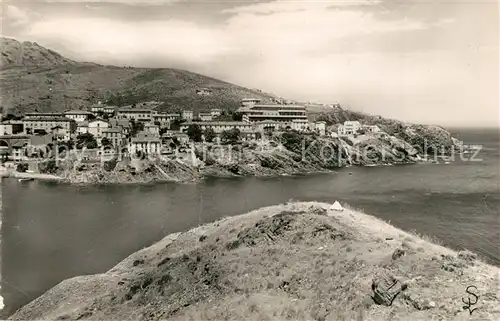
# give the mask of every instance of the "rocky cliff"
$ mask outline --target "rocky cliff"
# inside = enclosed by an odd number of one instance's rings
[[[158,181],[193,182],[207,176],[229,177],[234,176],[268,176],[310,173],[334,170],[349,165],[372,165],[405,164],[419,162],[428,156],[445,155],[459,151],[461,146],[448,132],[438,127],[426,126],[409,126],[403,131],[391,136],[385,132],[364,134],[356,137],[319,137],[313,134],[301,134],[294,132],[287,132],[270,140],[265,139],[257,142],[245,142],[235,145],[197,144],[192,145],[193,152],[183,156],[184,159],[173,159],[166,157],[152,159],[134,160],[129,159],[113,163],[82,163],[75,159],[66,161],[61,164],[58,174],[66,181],[74,183],[142,183]]]

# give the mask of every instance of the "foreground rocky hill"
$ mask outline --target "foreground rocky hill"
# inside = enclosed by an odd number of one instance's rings
[[[474,254],[466,251],[456,252],[395,228],[375,218],[352,210],[334,211],[329,204],[311,202],[307,203],[291,203],[259,209],[248,214],[224,219],[185,232],[170,235],[150,247],[133,254],[104,274],[76,277],[62,282],[12,315],[10,320],[277,320],[500,320],[499,268],[480,262]],[[465,307],[462,298],[468,298],[467,287],[473,285],[469,290],[479,296],[472,316]]]
[[[159,110],[174,110],[191,109],[196,111],[214,108],[235,109],[239,106],[241,98],[254,97],[268,101],[272,96],[256,90],[252,90],[198,74],[183,70],[166,68],[156,69],[106,66],[90,63],[75,62],[62,56],[55,52],[30,42],[21,43],[13,39],[2,38],[0,48],[2,59],[0,71],[1,105],[5,113],[18,114],[33,111],[62,111],[72,109],[86,109],[93,103],[101,101],[119,105],[130,104],[146,100],[154,100],[166,102]],[[208,88],[210,92],[205,95],[199,95],[196,90]]]

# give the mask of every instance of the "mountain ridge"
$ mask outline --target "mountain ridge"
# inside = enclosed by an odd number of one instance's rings
[[[43,47],[33,42],[20,42],[14,39],[1,37],[0,50],[2,59],[0,67],[0,80],[1,96],[0,103],[3,113],[19,114],[36,111],[45,112],[59,112],[76,109],[87,109],[90,105],[99,101],[114,105],[125,105],[147,100],[155,100],[165,102],[157,109],[161,111],[175,111],[190,109],[196,112],[213,108],[220,108],[234,111],[239,105],[242,98],[259,98],[266,102],[271,101],[275,96],[258,90],[250,89],[211,77],[176,68],[145,68],[123,67],[75,61],[64,57],[55,51]]]

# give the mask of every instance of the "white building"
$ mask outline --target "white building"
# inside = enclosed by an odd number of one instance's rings
[[[88,132],[92,134],[96,139],[99,139],[103,137],[103,131],[107,130],[109,127],[109,123],[103,120],[97,120],[89,122],[88,127]]]
[[[325,136],[326,134],[326,122],[324,121],[318,121],[314,123],[315,130],[319,133],[320,136]]]
[[[89,132],[89,125],[87,121],[85,121],[77,124],[77,128],[76,131],[77,135],[81,134],[85,134]]]
[[[180,126],[181,131],[186,131],[190,125],[196,124],[200,126],[203,131],[209,128],[213,129],[215,133],[219,134],[219,133],[237,128],[242,133],[251,133],[255,132],[255,127],[252,123],[231,121],[225,122],[195,122],[185,123]]]
[[[159,137],[155,136],[147,135],[147,133],[141,132],[136,137],[132,138],[129,144],[128,149],[130,153],[142,152],[148,154],[161,154],[161,141]]]
[[[157,112],[147,108],[122,107],[118,109],[117,113],[117,117],[122,119],[125,118],[131,120],[139,121],[143,122],[148,121],[152,121],[154,116]]]
[[[77,128],[76,123],[74,120],[64,117],[58,116],[54,116],[50,117],[46,116],[36,117],[32,116],[23,120],[25,129],[27,133],[32,134],[37,133],[35,132],[45,131],[46,133],[50,133],[52,129],[58,126],[67,131],[71,133]]]
[[[33,112],[31,113],[25,113],[24,116],[24,120],[30,119],[49,118],[59,118],[64,117],[64,114],[63,113],[43,112]]]
[[[158,114],[153,114],[153,121],[156,121],[162,123],[169,123],[175,120],[180,120],[181,118],[181,114],[175,113],[170,114],[164,113],[156,113]]]
[[[215,118],[221,116],[222,112],[222,110],[220,109],[211,109],[210,114],[211,112],[212,117]]]
[[[254,104],[256,105],[245,106],[238,109],[238,110],[243,116],[243,121],[252,122],[256,122],[266,120],[270,120],[284,123],[285,127],[289,126],[291,129],[292,125],[292,122],[298,120],[303,120],[307,121],[307,115],[305,106],[299,105],[266,105]]]
[[[211,89],[207,88],[199,88],[201,89],[197,89],[196,92],[199,95],[206,96],[211,95]]]
[[[75,120],[78,124],[78,122],[82,122],[88,120],[90,115],[93,113],[86,111],[72,110],[74,111],[68,111],[64,113],[67,118]]]
[[[306,131],[310,130],[310,124],[308,120],[306,119],[295,119],[297,120],[293,120],[291,124],[291,129],[298,131]]]
[[[24,122],[21,120],[9,120],[1,122],[0,123],[0,136],[13,135],[24,135],[26,134]]]
[[[284,130],[287,128],[283,128],[283,124],[275,121],[269,120],[264,120],[266,121],[262,121],[254,123],[253,123],[255,127],[256,131],[261,133],[264,132],[273,132],[277,130]]]
[[[379,127],[376,125],[368,125],[363,127],[367,132],[376,133],[381,131]]]
[[[114,114],[116,111],[117,107],[115,106],[111,106],[103,104],[100,102],[98,102],[98,103],[91,106],[91,111],[94,115],[98,116],[98,114],[103,113],[101,114],[106,114],[110,116],[114,115]]]
[[[255,105],[260,103],[261,101],[261,99],[253,98],[245,98],[244,100],[243,98],[241,102],[243,107],[251,107]]]
[[[341,136],[353,135],[357,133],[360,128],[361,130],[361,125],[359,121],[345,121],[344,124],[339,126],[338,131],[338,135]]]
[[[147,123],[144,127],[144,132],[150,135],[157,136],[159,136],[159,126],[156,125],[152,123]]]
[[[199,118],[201,121],[208,122],[212,121],[213,117],[212,119],[212,114],[210,113],[201,113],[201,111],[199,114]]]
[[[14,134],[13,133],[13,126],[11,124],[5,123],[0,123],[0,136],[5,136]]]
[[[187,121],[192,121],[194,116],[193,113],[193,111],[189,110],[186,110],[182,111],[182,119],[183,119]]]
[[[125,136],[121,129],[121,127],[116,127],[112,128],[109,128],[102,131],[102,134],[103,138],[107,138],[111,143],[114,147],[120,147],[122,146],[124,142]]]

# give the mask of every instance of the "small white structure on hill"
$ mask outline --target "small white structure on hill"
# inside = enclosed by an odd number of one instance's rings
[[[338,201],[335,201],[333,205],[329,208],[332,210],[339,211],[343,211],[344,209]]]
[[[357,132],[361,127],[361,125],[359,121],[345,121],[343,125],[339,126],[338,131],[338,135],[341,136],[353,135],[357,133]]]
[[[315,129],[320,135],[321,136],[325,136],[326,132],[326,122],[324,121],[316,121],[314,124]]]
[[[368,125],[364,127],[367,132],[376,133],[381,131],[379,127],[376,125]]]

